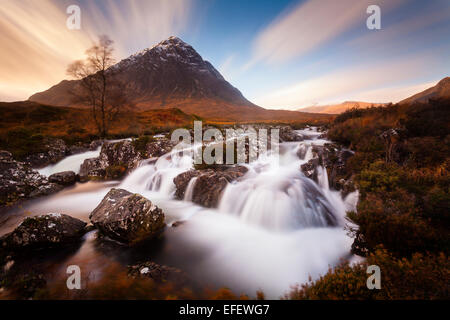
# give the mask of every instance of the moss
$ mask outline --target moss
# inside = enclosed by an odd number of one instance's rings
[[[135,150],[141,154],[142,156],[147,157],[147,148],[146,148],[148,143],[155,141],[156,140],[152,137],[147,135],[145,135],[138,138],[139,139],[134,139],[132,143]]]
[[[106,178],[111,179],[120,179],[124,177],[128,169],[129,168],[125,165],[119,164],[121,165],[113,165],[106,168]]]

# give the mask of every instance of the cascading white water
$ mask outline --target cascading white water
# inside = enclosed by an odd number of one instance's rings
[[[300,166],[312,158],[312,148],[310,140],[300,143],[287,143],[280,150],[279,162],[272,156],[261,157],[258,161],[247,165],[249,171],[242,180],[229,185],[222,196],[219,206],[220,211],[238,215],[243,221],[276,230],[293,230],[311,227],[323,227],[338,224],[339,213],[334,208],[334,200],[324,191],[328,190],[328,185],[324,183],[318,185],[303,175],[300,171]],[[304,149],[305,157],[300,160],[297,154],[300,149]],[[327,179],[326,175],[322,180]]]
[[[83,152],[81,153],[72,155],[65,158],[55,164],[51,164],[43,168],[36,169],[40,174],[48,177],[49,176],[55,173],[66,171],[72,171],[78,174],[79,173],[81,164],[87,159],[94,158],[100,156],[101,146],[96,149],[97,150]],[[105,141],[109,143],[113,143],[132,139],[126,138],[128,139],[107,140]]]
[[[197,177],[193,177],[189,182],[186,188],[184,199],[184,201],[191,201],[193,197],[194,190],[196,182],[198,178]]]
[[[313,157],[312,146],[322,145],[328,141],[319,138],[320,133],[309,129],[298,132],[306,137],[303,142],[281,143],[279,159],[269,153],[260,157],[253,163],[247,164],[248,172],[238,181],[228,185],[222,195],[218,209],[203,208],[188,201],[179,201],[174,199],[175,186],[172,180],[179,174],[193,168],[192,157],[173,151],[157,159],[146,160],[121,182],[79,184],[74,188],[32,203],[24,208],[24,212],[43,213],[57,211],[88,220],[88,215],[98,204],[111,187],[117,187],[141,194],[149,199],[163,210],[168,226],[177,221],[188,221],[177,228],[169,228],[164,232],[168,247],[159,254],[171,261],[179,261],[173,265],[186,270],[196,278],[252,295],[261,288],[269,298],[277,298],[288,290],[293,284],[307,282],[309,275],[314,279],[344,258],[348,258],[352,241],[343,228],[346,210],[355,210],[358,197],[357,191],[342,199],[340,193],[329,188],[325,169],[318,169],[318,184],[304,176],[299,167]],[[189,200],[196,181],[191,181],[185,199]]]
[[[78,174],[80,170],[81,165],[86,159],[99,157],[101,146],[94,151],[89,151],[78,154],[72,155],[67,157],[55,164],[53,164],[37,170],[40,174],[45,176],[49,176],[55,173],[66,171],[72,171]]]

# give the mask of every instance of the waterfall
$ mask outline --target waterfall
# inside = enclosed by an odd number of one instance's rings
[[[322,166],[320,166],[317,168],[318,174],[317,174],[319,186],[323,189],[325,190],[329,190],[329,183],[327,169]]]
[[[184,200],[187,201],[192,201],[193,193],[195,186],[196,180],[197,182],[197,177],[193,177],[189,182],[185,192]]]
[[[300,170],[300,166],[313,158],[312,149],[319,134],[315,131],[307,130],[310,138],[300,142],[280,144],[280,155],[277,157],[269,152],[259,157],[257,161],[245,165],[249,171],[238,181],[228,184],[222,194],[217,208],[219,212],[236,216],[245,223],[259,226],[272,230],[282,231],[318,227],[337,226],[343,224],[346,205],[338,192],[330,190],[326,168],[318,166],[318,184],[304,176]],[[171,200],[175,192],[174,178],[181,173],[193,168],[193,162],[191,156],[183,155],[177,149],[157,159],[142,164],[121,183],[120,187],[137,192],[156,192],[161,196]],[[193,177],[189,182],[185,192],[184,200],[191,202],[197,178]]]
[[[89,151],[78,154],[72,155],[67,157],[55,164],[52,164],[43,168],[37,170],[40,174],[48,177],[49,176],[55,173],[66,171],[72,171],[78,174],[80,171],[80,167],[83,162],[87,159],[91,158],[95,158],[99,156],[101,148],[100,147],[93,151]]]
[[[318,183],[304,176],[299,167],[313,158],[312,147],[328,143],[316,130],[298,131],[305,137],[304,141],[280,143],[280,153],[278,157],[270,153],[262,155],[254,162],[245,165],[249,171],[241,178],[227,185],[222,194],[217,208],[203,208],[190,201],[179,201],[174,199],[175,185],[172,180],[178,175],[193,168],[193,158],[174,150],[161,157],[143,161],[121,182],[90,182],[76,185],[56,194],[30,201],[20,211],[41,214],[57,211],[89,221],[89,215],[112,187],[121,188],[141,194],[163,210],[168,227],[177,221],[188,221],[177,228],[167,228],[165,232],[165,244],[157,256],[177,262],[172,265],[187,271],[194,278],[226,286],[237,292],[253,293],[261,289],[271,298],[278,298],[288,290],[291,285],[307,282],[310,276],[315,279],[344,258],[349,257],[352,241],[344,228],[346,211],[355,210],[359,192],[350,193],[344,200],[339,192],[329,188],[326,168],[318,167]],[[95,245],[77,252],[78,258],[102,261],[102,254]],[[191,178],[185,194],[185,200],[191,200],[197,180]],[[11,227],[25,216],[18,215],[9,221]],[[78,155],[77,167],[83,158],[93,155]],[[61,169],[69,168],[65,165]]]

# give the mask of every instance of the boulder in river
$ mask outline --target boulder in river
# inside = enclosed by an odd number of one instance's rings
[[[191,179],[196,178],[192,193],[192,202],[193,202],[206,207],[217,207],[221,195],[228,183],[236,180],[243,176],[249,170],[243,166],[220,166],[215,169],[197,170],[190,170],[181,174],[174,178],[174,183],[176,186],[176,191],[175,196],[179,199],[184,199],[187,188]]]
[[[156,206],[149,200],[138,194],[134,194],[122,189],[116,189],[112,188],[101,202],[94,210],[89,217],[92,223],[101,233],[110,238],[128,244],[133,245],[152,238],[160,234],[165,226],[165,216],[161,209]]]
[[[27,163],[21,162],[14,160],[12,154],[7,151],[0,151],[0,205],[6,205],[11,204],[20,199],[30,198],[50,194],[61,190],[63,186],[48,181],[48,179],[32,169]]]
[[[51,214],[25,218],[19,226],[12,232],[0,238],[0,243],[3,250],[15,252],[18,250],[34,248],[42,249],[47,248],[58,247],[62,245],[79,241],[85,232],[86,223],[80,220],[64,214],[54,213],[49,213]]]
[[[76,183],[77,177],[76,173],[72,171],[63,171],[65,172],[60,172],[53,174],[48,177],[49,182],[56,183],[62,185],[72,185]]]
[[[313,146],[313,152],[314,158],[302,165],[300,169],[306,176],[318,183],[318,173],[317,169],[319,165],[326,168],[330,187],[334,189],[342,192],[344,196],[351,192],[356,190],[353,180],[352,174],[347,167],[347,162],[355,153],[345,148],[342,148],[334,144],[326,144],[323,146]]]
[[[303,141],[303,136],[294,131],[290,126],[284,126],[279,129],[279,137],[281,141],[286,142],[290,142]]]
[[[141,160],[154,157],[159,157],[172,150],[174,143],[166,138],[154,140],[146,137],[131,141],[127,140],[111,143],[107,142],[103,144],[99,157],[96,158],[86,159],[80,168],[80,179],[84,181],[92,179],[117,179],[122,177],[128,172],[136,168]]]
[[[26,157],[25,162],[29,163],[33,167],[44,167],[50,164],[54,164],[61,160],[65,157],[70,154],[70,149],[62,139],[49,138],[47,137],[42,140],[42,149],[46,151],[33,154]]]

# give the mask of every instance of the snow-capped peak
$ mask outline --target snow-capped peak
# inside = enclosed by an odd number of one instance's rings
[[[113,67],[114,69],[119,68],[126,68],[131,65],[137,62],[143,57],[148,55],[151,56],[157,55],[159,58],[158,60],[165,62],[169,57],[174,58],[182,62],[190,62],[194,64],[203,63],[203,60],[193,48],[188,44],[179,38],[175,36],[171,36],[168,38],[158,43],[153,46],[140,51],[121,61]]]

